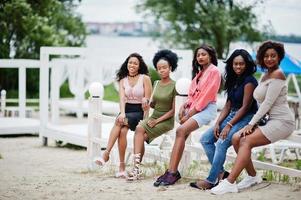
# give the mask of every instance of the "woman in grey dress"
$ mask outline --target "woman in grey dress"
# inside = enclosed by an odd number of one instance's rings
[[[222,194],[232,192],[238,192],[238,189],[244,189],[261,182],[262,180],[260,176],[256,175],[256,172],[251,160],[251,148],[269,144],[288,137],[295,129],[295,123],[293,115],[288,105],[287,98],[287,87],[284,74],[279,67],[279,65],[285,54],[283,44],[271,41],[265,41],[259,48],[257,52],[257,62],[263,69],[265,73],[261,81],[253,93],[254,97],[260,105],[258,110],[248,125],[244,127],[241,131],[235,134],[232,140],[233,145],[237,154],[233,169],[227,179],[222,180],[217,186],[211,189],[211,193],[216,194]],[[248,174],[240,183],[236,185],[235,181],[245,167]],[[264,126],[257,125],[259,120],[266,115],[268,113],[269,119]]]

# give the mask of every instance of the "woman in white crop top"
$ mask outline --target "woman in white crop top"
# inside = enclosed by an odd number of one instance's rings
[[[114,125],[111,131],[106,149],[103,153],[101,157],[95,159],[95,163],[102,166],[109,160],[109,154],[117,139],[118,140],[119,160],[120,158],[119,172],[116,173],[116,177],[121,177],[125,178],[127,175],[125,169],[125,165],[124,161],[127,144],[127,140],[126,136],[129,128],[134,131],[139,121],[142,120],[145,112],[148,112],[149,107],[148,104],[148,100],[151,95],[152,87],[150,77],[146,74],[148,74],[148,69],[141,55],[134,53],[128,56],[117,73],[117,80],[119,83],[120,109],[120,113],[117,117]]]

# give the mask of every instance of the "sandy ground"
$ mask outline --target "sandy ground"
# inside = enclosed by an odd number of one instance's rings
[[[48,147],[42,147],[39,137],[32,137],[0,137],[0,153],[2,157],[0,160],[0,199],[65,199],[108,199],[112,200],[117,199],[131,200],[140,199],[166,199],[170,200],[175,199],[204,199],[209,200],[222,198],[226,200],[250,199],[254,200],[259,199],[287,200],[300,199],[301,193],[300,186],[265,182],[250,189],[234,194],[226,194],[221,197],[212,195],[208,192],[193,189],[188,186],[189,180],[182,180],[174,186],[157,188],[152,186],[154,179],[153,177],[149,177],[134,183],[129,183],[122,179],[115,178],[110,174],[105,174],[100,170],[90,172],[87,170],[86,155],[86,150],[76,150],[68,148],[60,148],[51,143]]]

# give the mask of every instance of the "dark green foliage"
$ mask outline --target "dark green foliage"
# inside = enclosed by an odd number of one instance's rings
[[[105,100],[119,102],[119,96],[118,92],[115,88],[113,83],[111,83],[111,84],[104,87],[104,97],[103,99]]]
[[[84,43],[86,32],[85,27],[80,17],[74,13],[74,3],[71,1],[45,0],[41,1],[31,0],[3,0],[0,4],[0,58],[39,58],[39,50],[41,46],[82,46]]]
[[[270,170],[264,170],[263,172],[263,176],[262,176],[265,180],[271,182],[269,181],[274,181],[286,183],[290,183],[292,184],[296,183],[300,183],[300,177],[291,177],[287,175],[281,174],[281,173]]]
[[[301,160],[297,160],[296,163],[296,169],[301,170]]]
[[[83,46],[85,42],[86,32],[84,23],[81,21],[81,17],[74,12],[74,9],[78,3],[78,1],[72,0],[45,0],[41,1],[33,0],[0,0],[0,58],[16,58],[39,59],[40,46]],[[1,88],[8,90],[8,97],[11,90],[17,90],[18,86],[18,74],[17,70],[7,69],[0,69],[0,90]],[[27,70],[27,87],[28,97],[37,97],[39,84],[39,71],[35,69],[31,70]]]
[[[148,68],[149,72],[149,75],[151,79],[152,84],[154,84],[154,81],[159,80],[160,80],[160,76],[159,75],[155,69],[151,67]]]
[[[68,80],[67,80],[61,85],[60,90],[60,97],[63,98],[74,97],[74,96],[71,92],[69,88]]]
[[[201,0],[182,0],[178,1],[170,0],[142,0],[140,4],[137,5],[137,10],[153,17],[154,16],[156,20],[157,30],[164,39],[164,43],[170,46],[194,49],[202,43],[208,43],[212,45],[216,48],[219,58],[225,57],[228,53],[230,42],[231,42],[241,39],[248,41],[257,41],[261,39],[261,33],[254,28],[257,22],[257,17],[253,12],[253,8],[261,1],[253,1],[253,5],[239,4],[232,0]]]

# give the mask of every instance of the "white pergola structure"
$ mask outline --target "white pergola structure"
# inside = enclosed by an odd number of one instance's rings
[[[83,61],[87,57],[88,50],[87,48],[73,47],[42,47],[40,51],[40,125],[40,137],[44,146],[48,144],[48,138],[85,147],[88,149],[89,165],[88,163],[89,169],[93,167],[91,162],[93,157],[100,153],[100,149],[105,146],[115,118],[107,116],[102,116],[102,97],[94,98],[90,97],[89,100],[88,123],[82,122],[83,123],[63,124],[60,123],[59,106],[59,89],[60,85],[55,77],[59,75],[57,70],[52,65],[49,57],[53,55],[68,56],[80,56]],[[51,73],[49,72],[51,67]]]
[[[83,146],[86,146],[87,142],[86,141],[87,128],[82,125],[67,125],[63,126],[58,124],[59,109],[57,105],[59,100],[59,87],[51,87],[51,102],[50,106],[51,114],[51,122],[49,122],[49,80],[50,58],[51,55],[57,55],[80,56],[85,57],[87,53],[87,49],[78,47],[41,47],[40,52],[40,86],[39,90],[40,98],[40,136],[43,141],[43,145],[47,145],[47,137],[52,138],[56,140],[60,140]],[[51,80],[55,82],[55,77],[52,77]],[[52,76],[56,76],[53,73]],[[57,84],[52,84],[52,86]]]

